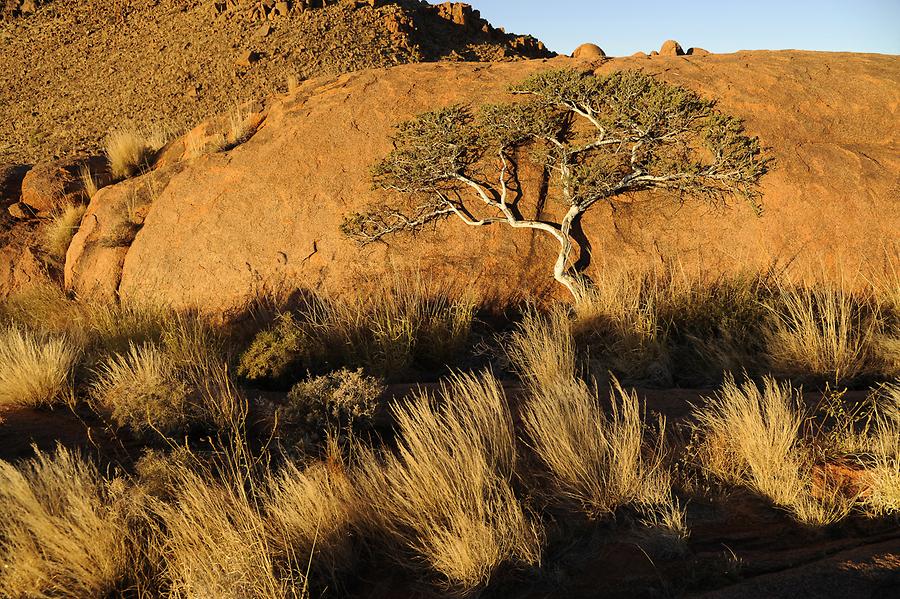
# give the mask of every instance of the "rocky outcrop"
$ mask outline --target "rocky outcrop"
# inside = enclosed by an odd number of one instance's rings
[[[371,187],[371,166],[391,149],[390,135],[398,123],[424,111],[461,102],[475,106],[507,99],[507,86],[543,69],[585,64],[562,57],[554,60],[488,64],[442,63],[403,66],[305,82],[292,94],[271,100],[254,135],[239,147],[164,167],[153,179],[143,177],[107,188],[95,196],[66,258],[66,284],[84,297],[161,302],[217,313],[238,311],[257,296],[297,288],[325,289],[336,294],[365,294],[375,279],[418,270],[435,283],[461,284],[499,301],[556,290],[550,271],[554,249],[546,237],[499,226],[474,230],[453,219],[421,234],[361,248],[340,234],[342,217],[388,197]],[[588,274],[619,266],[648,267],[674,259],[687,271],[715,274],[788,267],[798,276],[866,272],[881,268],[900,251],[898,196],[900,189],[900,58],[888,56],[797,52],[746,52],[727,55],[610,59],[595,68],[600,73],[635,67],[718,100],[722,110],[745,119],[748,130],[768,146],[778,165],[763,179],[763,216],[742,203],[720,210],[688,201],[635,202],[591,211],[582,222],[592,256]],[[524,169],[522,211],[537,217],[535,174]],[[136,220],[128,216],[129,200],[140,187],[152,189]],[[560,209],[550,201],[544,210],[551,216]]]
[[[680,56],[684,55],[684,51],[678,42],[674,40],[668,40],[664,42],[659,51],[659,55],[664,56]]]
[[[692,47],[687,50],[686,55],[693,56],[706,56],[712,53],[702,48],[696,47]]]
[[[101,156],[79,156],[37,164],[26,173],[21,184],[21,201],[39,215],[47,215],[60,208],[89,200],[88,191],[85,187],[84,175],[89,175],[98,188],[108,185],[112,180],[107,160]]]
[[[590,43],[586,43],[579,46],[573,53],[572,57],[577,59],[588,60],[597,60],[605,58],[606,55],[602,49],[595,44]]]
[[[0,211],[2,211],[11,205],[20,201],[22,192],[22,183],[26,174],[31,168],[29,165],[16,164],[0,164]]]

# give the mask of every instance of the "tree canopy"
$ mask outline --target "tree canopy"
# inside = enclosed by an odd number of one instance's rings
[[[670,191],[681,201],[691,198],[723,206],[732,197],[743,197],[760,210],[758,182],[771,166],[757,139],[746,134],[742,121],[719,111],[714,100],[705,99],[694,92],[659,80],[640,71],[628,70],[600,76],[570,68],[539,73],[509,89],[513,97],[507,103],[486,105],[476,112],[469,106],[455,105],[428,112],[398,126],[392,151],[373,168],[374,187],[399,192],[391,203],[374,206],[367,212],[346,217],[342,231],[362,243],[371,243],[400,232],[416,233],[435,221],[455,215],[468,225],[481,226],[503,223],[513,227],[541,230],[556,238],[560,246],[553,276],[578,298],[587,280],[569,264],[573,249],[572,228],[584,212],[601,202],[616,203],[626,194],[656,190]],[[524,219],[516,206],[518,184],[517,158],[526,155],[538,164],[552,183],[547,199],[561,204],[566,213],[558,222]]]

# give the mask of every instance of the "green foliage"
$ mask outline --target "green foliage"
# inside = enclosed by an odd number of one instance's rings
[[[271,327],[257,333],[250,345],[240,356],[237,373],[250,381],[281,379],[300,366],[303,355],[304,332],[297,324],[292,314],[286,313],[279,315]]]
[[[431,190],[457,173],[463,171],[477,162],[482,156],[482,142],[468,107],[458,105],[423,114],[418,118],[401,124],[394,139],[394,149],[389,158],[376,165],[373,172],[375,186],[407,192]]]
[[[326,434],[334,434],[340,439],[370,428],[378,406],[378,400],[385,389],[378,379],[364,375],[361,369],[354,371],[343,369],[326,375],[317,377],[296,384],[289,393],[286,404],[278,409],[277,415],[282,431],[282,437],[308,450],[323,444]]]

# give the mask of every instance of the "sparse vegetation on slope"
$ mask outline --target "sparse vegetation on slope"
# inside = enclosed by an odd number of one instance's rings
[[[9,32],[0,61],[0,121],[17,125],[0,127],[0,137],[11,143],[0,151],[0,160],[31,162],[60,150],[97,149],[104,132],[125,114],[139,122],[162,119],[180,130],[233,105],[237,88],[241,100],[269,95],[288,72],[303,79],[430,60],[505,60],[553,55],[538,41],[526,36],[506,35],[470,13],[464,16],[460,7],[450,11],[413,0],[371,3],[343,0],[303,11],[304,2],[293,2],[289,11],[245,0],[222,2],[164,0],[160,3],[116,2],[99,4],[83,0],[50,2],[34,13],[4,24]],[[40,89],[42,110],[35,114],[27,105],[35,90]],[[40,62],[32,60],[36,51],[44,57]],[[252,52],[253,59],[241,60],[243,54]],[[82,59],[92,68],[83,68]]]

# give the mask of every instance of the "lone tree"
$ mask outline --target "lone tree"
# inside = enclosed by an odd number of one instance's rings
[[[424,114],[399,126],[391,153],[374,167],[374,186],[404,194],[395,204],[373,206],[369,212],[347,216],[341,230],[364,245],[401,232],[417,233],[434,221],[453,216],[473,227],[505,224],[512,227],[542,231],[559,241],[559,251],[553,275],[578,301],[591,283],[571,260],[576,243],[572,233],[584,213],[600,203],[617,204],[627,194],[657,190],[671,191],[681,200],[691,197],[723,206],[730,197],[741,196],[759,210],[757,184],[769,165],[756,138],[747,136],[740,120],[717,111],[713,101],[638,71],[622,71],[603,76],[568,69],[542,72],[511,88],[517,101],[483,107],[476,117],[468,106],[456,105]],[[522,195],[517,161],[528,156],[543,168],[547,199],[560,203],[565,211],[560,221],[524,219],[517,205]]]

